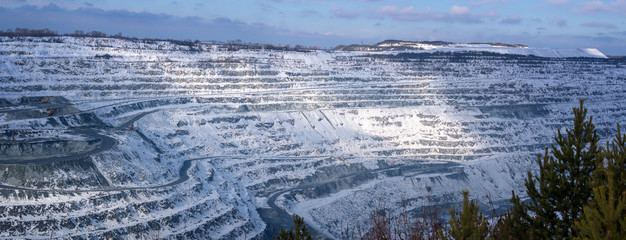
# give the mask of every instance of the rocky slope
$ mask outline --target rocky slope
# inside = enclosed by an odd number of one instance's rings
[[[394,209],[405,199],[410,210],[426,205],[445,207],[460,201],[460,191],[467,188],[485,204],[486,195],[498,202],[505,202],[511,191],[521,192],[526,171],[535,169],[536,155],[552,142],[556,129],[569,125],[572,107],[577,106],[579,98],[585,98],[600,135],[609,138],[616,122],[626,123],[626,61],[606,58],[596,50],[553,50],[487,45],[448,46],[398,51],[312,51],[306,52],[254,49],[240,49],[214,44],[178,45],[168,42],[147,42],[102,38],[41,37],[4,38],[0,38],[0,93],[1,167],[0,237],[51,238],[140,238],[144,237],[187,238],[265,238],[295,212],[322,235],[337,239],[348,221],[367,227],[369,211],[383,204]]]

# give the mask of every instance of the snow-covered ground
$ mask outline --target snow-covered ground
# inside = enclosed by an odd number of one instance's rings
[[[399,52],[238,50],[233,52],[220,45],[181,46],[166,42],[137,42],[104,38],[2,38],[0,42],[0,126],[4,145],[13,134],[21,142],[45,138],[87,139],[76,133],[85,127],[116,140],[111,148],[82,158],[41,165],[1,165],[0,238],[99,237],[245,238],[262,237],[265,226],[276,225],[259,214],[258,207],[304,216],[306,222],[326,236],[338,238],[348,218],[367,227],[369,212],[383,204],[396,208],[405,199],[412,210],[427,205],[448,205],[459,201],[464,188],[486,205],[486,194],[496,201],[507,200],[512,190],[523,194],[526,171],[534,171],[536,156],[552,143],[557,128],[570,126],[571,110],[583,97],[601,136],[609,138],[617,122],[626,123],[626,62],[607,58],[597,50],[520,48],[460,44]],[[70,101],[57,107],[64,115],[44,116],[48,103],[24,103],[23,97],[62,96]],[[16,179],[23,172],[30,179]]]

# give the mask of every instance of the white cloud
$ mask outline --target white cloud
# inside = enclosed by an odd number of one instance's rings
[[[593,22],[587,22],[582,24],[584,26],[595,28],[616,29],[617,28],[619,28],[614,24],[607,23]]]
[[[513,15],[508,15],[507,18],[503,19],[501,22],[501,23],[508,24],[516,24],[521,23],[522,20],[520,16],[519,15],[511,14]]]
[[[341,7],[336,6],[332,8],[331,11],[335,17],[350,19],[353,19],[359,16],[359,13],[356,11],[347,10]]]
[[[450,14],[455,15],[459,15],[468,14],[469,12],[469,8],[464,6],[460,6],[454,5],[450,7]]]
[[[478,1],[470,1],[470,5],[473,6],[479,6],[496,4],[505,3],[515,2],[515,0],[480,0]]]
[[[497,13],[492,11],[490,12],[486,12],[482,14],[481,15],[488,18],[498,18],[500,15]]]
[[[469,8],[462,6],[458,6],[454,5],[451,7],[449,12],[441,12],[428,8],[425,10],[419,10],[412,6],[404,7],[399,7],[395,5],[387,5],[389,6],[384,6],[379,9],[376,14],[379,17],[389,17],[396,20],[405,21],[434,21],[457,22],[476,23],[481,22],[480,17],[469,13]]]
[[[574,12],[579,13],[591,14],[596,13],[613,13],[626,16],[626,0],[617,0],[607,3],[600,1],[596,1],[584,2],[579,8],[573,9]]]
[[[571,1],[569,0],[544,0],[544,2],[545,2],[552,5],[564,5],[569,3]]]

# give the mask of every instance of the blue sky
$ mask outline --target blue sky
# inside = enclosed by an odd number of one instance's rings
[[[458,42],[494,42],[519,43],[537,47],[560,48],[597,48],[609,55],[626,55],[626,0],[593,1],[581,0],[475,0],[466,1],[446,0],[433,1],[367,0],[166,0],[64,0],[52,1],[30,0],[0,0],[0,29],[27,28],[48,28],[64,34],[78,29],[86,31],[96,30],[111,34],[121,33],[126,36],[227,41],[240,39],[246,42],[255,42],[332,47],[340,44],[363,43],[373,43],[388,39],[417,40],[438,40]]]

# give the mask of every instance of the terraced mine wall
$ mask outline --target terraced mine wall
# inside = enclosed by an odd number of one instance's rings
[[[62,146],[49,146],[35,152],[23,163],[8,161],[20,154],[4,152],[0,156],[0,238],[125,238],[134,239],[160,237],[175,239],[203,238],[222,239],[245,238],[268,239],[279,227],[288,226],[291,214],[299,214],[321,236],[338,239],[347,221],[367,228],[369,212],[382,205],[399,210],[404,198],[408,210],[420,213],[423,206],[447,208],[460,202],[462,189],[467,189],[484,205],[488,196],[504,209],[512,189],[523,195],[526,171],[536,171],[536,156],[552,143],[557,129],[569,126],[579,99],[583,97],[600,135],[607,140],[614,132],[616,123],[626,123],[626,64],[625,60],[599,58],[574,50],[567,51],[532,49],[521,52],[503,47],[433,51],[368,52],[320,51],[303,52],[259,49],[234,49],[215,44],[179,45],[164,41],[145,42],[103,38],[17,38],[1,37],[0,42],[0,134],[2,144],[37,144],[43,138],[98,146],[74,151]],[[522,53],[544,53],[541,57]],[[43,114],[53,107],[58,112]],[[53,152],[70,153],[54,157]]]
[[[100,141],[99,139],[89,140],[80,140],[76,141],[51,139],[53,140],[44,140],[28,142],[12,142],[0,143],[0,155],[9,159],[17,158],[28,159],[36,159],[47,155],[51,156],[58,155],[69,155],[80,152],[85,151],[93,150]]]

